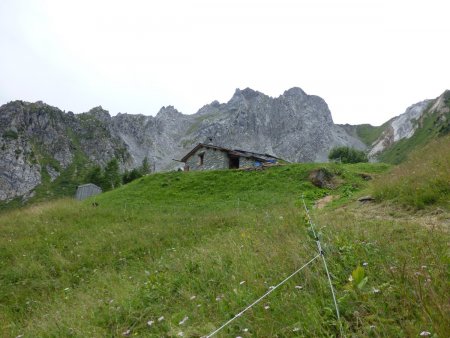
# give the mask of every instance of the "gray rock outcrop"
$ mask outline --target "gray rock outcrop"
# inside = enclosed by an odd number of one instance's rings
[[[371,147],[369,154],[370,157],[374,157],[379,153],[383,151],[394,143],[402,139],[411,137],[419,126],[418,120],[429,106],[432,100],[425,100],[409,106],[404,113],[390,120],[385,130],[379,138],[374,143]]]

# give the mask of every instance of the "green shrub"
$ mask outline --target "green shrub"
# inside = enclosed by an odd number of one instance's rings
[[[328,156],[329,159],[335,161],[343,163],[353,163],[368,162],[368,158],[365,152],[353,148],[347,147],[334,147],[330,152]]]

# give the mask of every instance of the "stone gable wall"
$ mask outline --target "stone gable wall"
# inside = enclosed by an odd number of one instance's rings
[[[189,170],[208,170],[229,169],[229,163],[227,154],[223,151],[215,149],[205,148],[199,148],[195,153],[190,156],[186,162],[187,165],[189,165]],[[203,165],[199,165],[200,161],[199,154],[204,153]]]

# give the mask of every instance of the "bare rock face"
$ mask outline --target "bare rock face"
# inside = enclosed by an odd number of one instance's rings
[[[208,106],[204,106],[198,113],[192,116],[199,126],[189,135],[192,142],[188,143],[190,147],[198,140],[203,140],[209,137],[213,139],[215,144],[232,148],[248,149],[256,152],[269,153],[293,162],[326,161],[329,150],[333,147],[339,145],[351,145],[360,149],[366,148],[361,141],[348,135],[343,129],[334,124],[326,102],[318,96],[308,95],[300,88],[292,88],[277,98],[273,98],[248,88],[243,90],[237,89],[230,101],[221,105],[216,102]]]
[[[24,196],[41,183],[40,165],[29,159],[30,149],[25,141],[17,139],[5,139],[0,144],[1,150],[0,171],[0,200],[8,200],[20,196]]]

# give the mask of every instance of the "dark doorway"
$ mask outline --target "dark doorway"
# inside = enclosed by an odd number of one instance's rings
[[[199,159],[198,165],[201,166],[204,164],[204,153],[201,153],[198,155]]]
[[[239,157],[235,156],[230,156],[229,159],[229,169],[238,169],[239,167]]]

